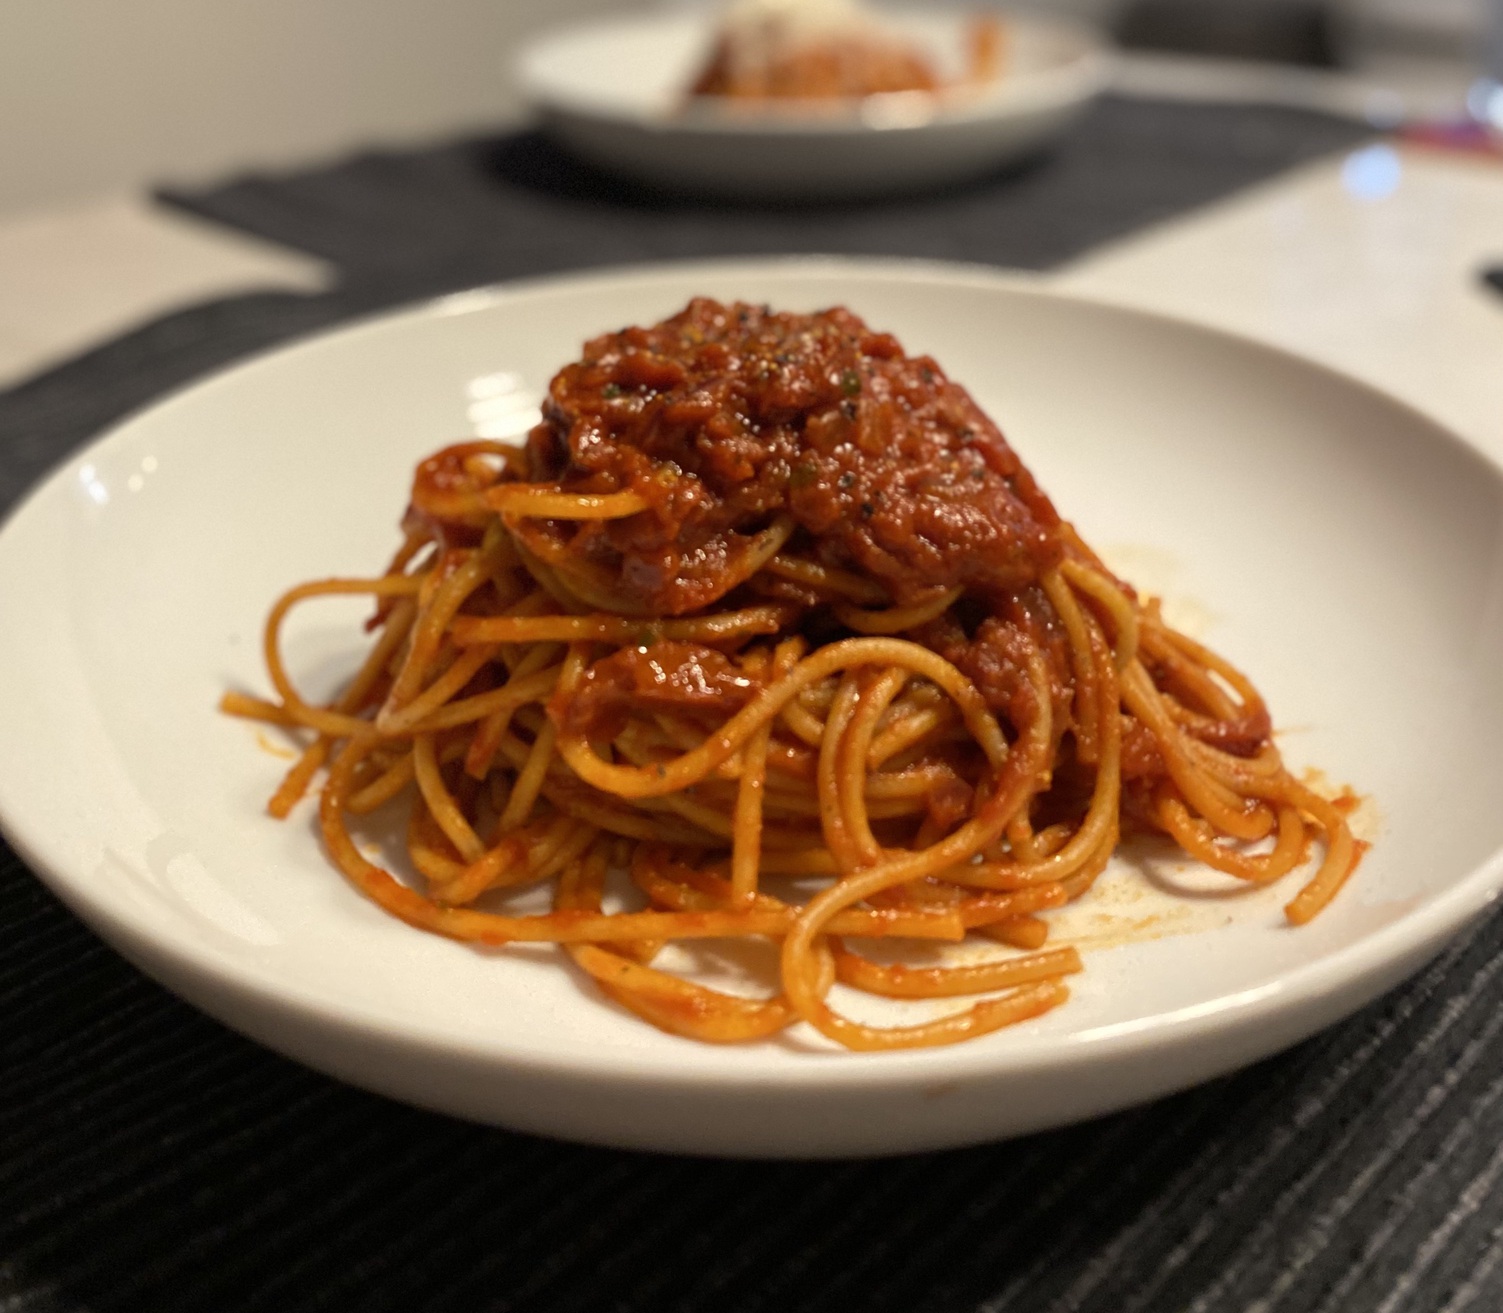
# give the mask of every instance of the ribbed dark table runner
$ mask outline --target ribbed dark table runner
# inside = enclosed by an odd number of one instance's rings
[[[0,854],[0,1313],[75,1313],[82,1310],[849,1310],[901,1313],[1490,1313],[1503,1307],[1503,921],[1484,925],[1406,986],[1339,1027],[1250,1070],[1133,1112],[1012,1143],[863,1163],[743,1163],[653,1156],[565,1145],[448,1120],[339,1085],[243,1041],[148,982],[65,913],[6,848]],[[173,200],[200,213],[326,257],[340,266],[340,287],[323,296],[259,295],[193,308],[151,324],[0,397],[0,508],[12,505],[48,467],[119,415],[235,356],[382,305],[495,279],[606,263],[703,255],[805,251],[916,255],[1041,268],[1359,139],[1353,126],[1294,111],[1107,101],[1051,161],[940,195],[859,206],[754,211],[659,197],[585,173],[529,134],[357,158],[294,176],[254,177]]]

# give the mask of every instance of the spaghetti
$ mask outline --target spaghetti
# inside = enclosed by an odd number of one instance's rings
[[[664,1030],[713,1043],[759,1039],[801,1020],[850,1049],[950,1044],[1055,1008],[1081,963],[1074,947],[1049,948],[1046,912],[1087,894],[1129,827],[1164,832],[1194,858],[1241,881],[1271,883],[1305,864],[1318,840],[1321,860],[1285,909],[1292,924],[1307,922],[1335,896],[1361,855],[1339,807],[1295,779],[1281,763],[1264,703],[1246,678],[1115,578],[1054,509],[992,422],[939,367],[840,309],[806,316],[698,299],[664,323],[599,337],[553,379],[542,422],[521,449],[481,440],[448,447],[419,465],[400,549],[383,576],[302,584],[273,606],[264,641],[275,701],[228,694],[224,710],[304,730],[312,737],[269,805],[285,817],[323,770],[319,819],[329,854],[353,884],[389,912],[425,930],[478,943],[556,942],[607,997]],[[283,667],[279,634],[294,605],[338,593],[374,597],[373,645],[341,696],[325,706],[304,699]],[[776,943],[779,987],[765,998],[735,996],[664,969],[665,945],[728,936]],[[403,796],[411,802],[405,840],[416,881],[404,881],[367,857],[350,825]],[[984,998],[895,1027],[867,1024],[833,1007],[835,983],[892,999]],[[954,966],[932,949],[969,939],[1014,947]],[[544,889],[549,911],[507,911],[508,893]],[[881,939],[924,960],[904,963],[871,947]]]

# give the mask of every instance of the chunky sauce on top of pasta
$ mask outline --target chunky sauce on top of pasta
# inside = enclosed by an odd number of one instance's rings
[[[636,491],[650,508],[625,520],[593,522],[572,533],[571,548],[617,573],[622,594],[653,614],[678,615],[709,605],[738,581],[737,557],[780,513],[789,515],[824,565],[860,572],[884,585],[898,603],[953,585],[1007,593],[1034,582],[1061,557],[1058,514],[990,419],[929,357],[907,357],[893,336],[870,331],[857,316],[841,308],[807,316],[699,298],[666,322],[597,337],[553,379],[543,419],[529,440],[530,477],[580,492]]]

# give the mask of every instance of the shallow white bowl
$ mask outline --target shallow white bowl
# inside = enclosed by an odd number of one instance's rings
[[[1005,75],[976,96],[940,98],[908,93],[867,98],[857,112],[777,107],[764,111],[719,107],[708,97],[687,104],[685,94],[711,48],[714,21],[709,13],[670,12],[593,21],[547,34],[523,50],[518,62],[519,84],[549,131],[577,154],[612,171],[673,188],[765,199],[830,199],[916,189],[979,174],[1040,151],[1060,135],[1106,84],[1108,61],[1103,40],[1090,28],[1058,17],[1008,15],[1009,65]],[[887,11],[891,22],[934,53],[941,67],[956,63],[967,16],[960,11]]]
[[[0,771],[0,820],[19,852],[75,911],[142,968],[226,1023],[320,1069],[405,1100],[508,1126],[612,1144],[736,1154],[859,1155],[965,1143],[1066,1123],[1183,1087],[1274,1051],[1341,1017],[1403,978],[1495,897],[1503,870],[1503,663],[1503,475],[1454,437],[1389,398],[1296,358],[1182,323],[1066,298],[980,270],[919,264],[806,261],[689,265],[542,282],[449,298],[270,353],[191,388],[125,423],[59,470],[0,532],[0,685],[10,690]],[[956,1048],[884,1055],[838,1053],[812,1035],[723,1049],[665,1036],[608,1004],[550,948],[484,952],[408,929],[363,900],[324,860],[306,807],[287,825],[266,818],[263,803],[282,768],[264,732],[213,710],[225,687],[265,688],[257,635],[269,601],[292,580],[377,570],[390,552],[415,462],[469,431],[517,432],[551,373],[597,331],[665,316],[698,292],[810,309],[842,302],[939,359],[998,420],[1065,514],[1143,584],[1164,588],[1184,618],[1254,677],[1270,700],[1291,763],[1318,767],[1370,798],[1356,824],[1376,844],[1339,900],[1310,927],[1289,929],[1278,910],[1290,887],[1238,895],[1191,869],[1125,857],[1058,929],[1088,949],[1070,1003],[1049,1016]],[[327,689],[355,659],[364,607],[310,612],[289,638],[298,674]]]

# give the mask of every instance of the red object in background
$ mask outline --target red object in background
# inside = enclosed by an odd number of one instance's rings
[[[1405,144],[1460,153],[1489,156],[1503,160],[1503,135],[1490,126],[1470,118],[1451,121],[1443,121],[1410,125],[1403,128],[1397,133],[1398,140]]]

